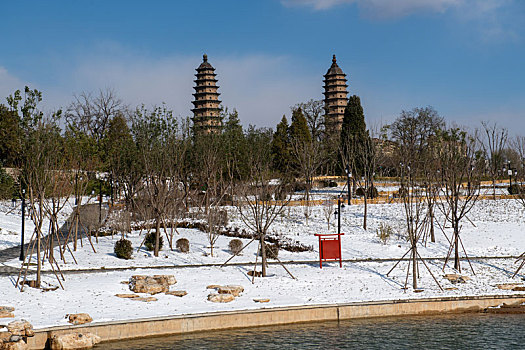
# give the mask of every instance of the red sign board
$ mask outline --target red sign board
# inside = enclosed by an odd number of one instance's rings
[[[322,268],[322,261],[335,261],[339,260],[340,267],[342,267],[341,242],[341,237],[345,233],[341,233],[337,234],[314,234],[319,237],[319,244],[320,264],[320,268]]]

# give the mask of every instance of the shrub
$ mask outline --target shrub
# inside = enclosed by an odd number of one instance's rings
[[[265,244],[265,250],[267,259],[268,258],[276,259],[278,257],[279,247],[278,245],[274,244]],[[261,253],[259,250],[259,254],[261,254]]]
[[[368,198],[377,198],[379,194],[377,188],[375,186],[368,188]]]
[[[176,247],[183,253],[188,253],[189,251],[189,240],[185,238],[181,238],[176,241]]]
[[[510,195],[515,195],[523,193],[523,190],[525,189],[521,188],[518,184],[512,184],[512,185],[508,187],[508,191]]]
[[[232,239],[229,243],[229,248],[232,254],[237,255],[238,255],[240,251],[243,247],[243,244],[241,240],[239,239]]]
[[[116,242],[114,248],[114,252],[118,258],[123,259],[131,259],[132,255],[132,250],[133,250],[131,241],[123,238],[122,238]]]
[[[156,236],[155,232],[151,232],[147,234],[146,235],[144,243],[145,247],[150,251],[154,251],[155,247],[155,244]],[[162,250],[163,244],[163,238],[161,235],[159,238],[159,250]]]
[[[389,224],[380,223],[379,227],[376,232],[377,236],[382,243],[386,244],[388,240],[394,233],[394,231],[391,226],[387,225]]]

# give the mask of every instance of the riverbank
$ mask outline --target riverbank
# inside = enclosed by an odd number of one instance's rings
[[[267,308],[252,310],[242,310],[226,312],[217,312],[149,318],[124,321],[102,322],[87,325],[54,327],[39,329],[33,338],[29,338],[28,346],[32,349],[43,349],[53,336],[70,333],[81,333],[88,332],[98,335],[103,342],[155,336],[161,336],[237,328],[256,327],[309,322],[339,321],[353,319],[381,317],[425,315],[474,312],[480,312],[487,308],[504,304],[520,304],[525,303],[525,294],[518,295],[506,295],[450,297],[413,300],[393,300],[325,305]]]

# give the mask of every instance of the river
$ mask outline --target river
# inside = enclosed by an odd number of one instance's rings
[[[424,349],[525,349],[525,315],[462,314],[460,315],[404,317],[405,318],[389,318],[301,324],[208,332],[107,343],[98,345],[95,349],[106,350],[129,349],[292,349]]]

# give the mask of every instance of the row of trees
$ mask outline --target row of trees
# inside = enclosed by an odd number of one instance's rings
[[[129,108],[110,89],[96,94],[81,94],[64,110],[45,115],[38,108],[43,96],[39,91],[26,88],[24,92],[18,91],[7,98],[7,105],[0,105],[1,159],[4,165],[21,169],[16,187],[19,196],[26,189],[36,228],[34,237],[39,272],[42,255],[58,268],[53,253],[53,240],[58,238],[58,214],[65,204],[64,198],[75,197],[77,204],[82,204],[82,196],[99,187],[112,198],[122,193],[128,210],[137,217],[153,222],[155,233],[154,255],[159,256],[161,229],[172,225],[192,207],[200,208],[208,224],[207,231],[212,253],[221,220],[221,205],[242,197],[245,204],[237,206],[241,218],[255,232],[264,253],[264,237],[272,222],[282,211],[296,182],[302,182],[305,198],[309,200],[314,177],[321,174],[352,174],[352,189],[360,188],[365,201],[363,226],[366,230],[367,198],[374,195],[374,176],[385,174],[397,176],[402,183],[399,195],[403,200],[415,289],[418,258],[417,245],[428,236],[434,241],[434,212],[440,210],[454,229],[454,234],[449,240],[455,268],[459,270],[459,253],[463,248],[460,236],[461,226],[479,195],[480,179],[488,177],[495,182],[502,164],[511,158],[521,172],[525,151],[525,142],[519,137],[514,144],[507,143],[507,132],[493,124],[483,123],[481,131],[469,133],[459,128],[447,128],[442,118],[430,107],[404,111],[395,122],[383,128],[381,135],[367,130],[359,96],[350,97],[340,132],[324,129],[322,103],[314,100],[292,107],[291,125],[284,116],[275,131],[252,127],[243,130],[236,111],[223,110],[224,126],[220,133],[193,134],[189,119],[175,118],[165,106]],[[64,260],[67,252],[73,255],[66,242],[60,248],[60,258]],[[49,235],[44,235],[43,218],[50,218]],[[275,205],[271,199],[284,199]],[[445,200],[435,200],[441,195]]]

